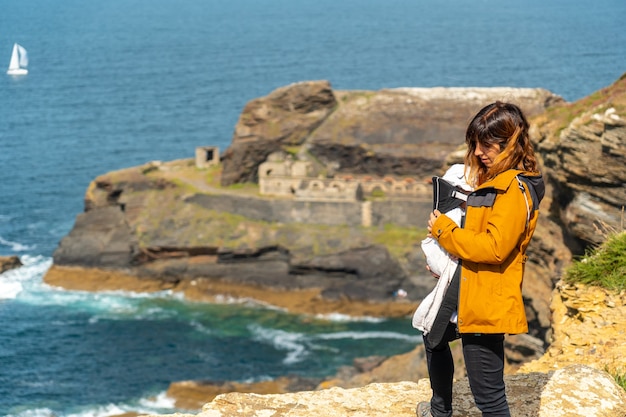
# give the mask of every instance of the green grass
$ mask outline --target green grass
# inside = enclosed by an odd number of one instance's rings
[[[207,184],[216,187],[220,187],[220,177],[222,170],[222,164],[215,164],[210,166],[203,171],[205,171],[204,176]]]
[[[613,374],[613,378],[614,377],[617,384],[625,390],[626,390],[626,373],[622,372],[618,372],[620,373]]]
[[[375,188],[371,193],[370,195],[371,199],[384,199],[385,197],[385,192],[382,190],[378,188]]]
[[[564,281],[570,283],[581,283],[600,287],[616,291],[626,290],[626,231],[607,236],[607,240],[603,244],[588,251],[586,255],[572,264],[566,272],[564,277]]]
[[[382,230],[378,228],[373,228],[365,229],[366,233],[373,242],[379,244],[386,246],[392,256],[396,258],[401,258],[415,245],[425,238],[427,233],[426,229],[407,227],[390,224],[386,224]]]
[[[297,156],[301,148],[301,146],[283,146],[282,149],[287,153],[295,157],[296,156]]]

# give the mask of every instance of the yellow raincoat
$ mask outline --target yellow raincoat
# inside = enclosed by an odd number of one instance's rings
[[[432,226],[432,234],[443,248],[462,260],[458,310],[458,327],[460,333],[501,333],[516,334],[528,332],[528,327],[522,295],[522,284],[526,257],[525,252],[536,226],[538,215],[538,206],[545,190],[541,174],[509,169],[481,185],[468,196],[465,224],[463,229],[445,215],[440,215]]]

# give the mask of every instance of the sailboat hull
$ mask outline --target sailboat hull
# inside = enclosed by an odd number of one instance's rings
[[[7,74],[12,75],[24,75],[28,74],[28,70],[27,69],[19,68],[17,69],[11,69],[7,71]]]

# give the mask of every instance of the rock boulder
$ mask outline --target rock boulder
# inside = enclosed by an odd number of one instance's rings
[[[18,256],[0,256],[0,274],[1,274],[11,269],[19,268],[22,264]]]
[[[244,108],[237,123],[231,144],[222,157],[223,171],[221,183],[225,186],[241,182],[257,182],[257,168],[272,153],[284,147],[301,145],[308,135],[321,124],[334,109],[337,103],[333,92],[328,81],[311,81],[297,83],[277,89],[267,96],[250,101]]]
[[[352,389],[335,388],[286,394],[264,395],[245,393],[231,393],[219,395],[211,402],[205,405],[197,417],[279,417],[283,416],[298,417],[330,416],[343,417],[386,417],[391,415],[401,417],[415,417],[415,405],[420,401],[429,401],[432,394],[428,379],[423,379],[418,382],[376,383]],[[605,372],[580,365],[575,365],[550,373],[538,373],[514,375],[505,377],[508,398],[512,417],[626,417],[626,392]],[[454,383],[453,417],[478,417],[482,414],[476,407],[466,378]],[[179,417],[192,415],[178,413]]]

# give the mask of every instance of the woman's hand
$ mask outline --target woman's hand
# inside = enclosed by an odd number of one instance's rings
[[[430,215],[427,228],[428,230],[428,237],[433,237],[432,234],[432,228],[436,220],[441,214],[442,213],[438,210],[434,210],[434,211],[430,213]]]
[[[439,279],[440,277],[441,276],[433,272],[429,266],[427,264],[426,268],[434,278]]]

